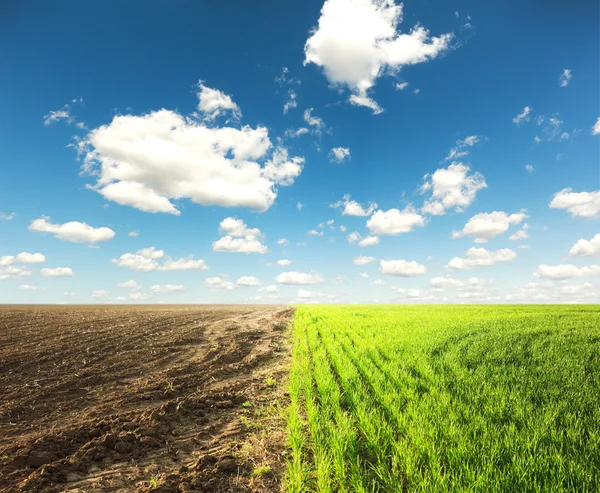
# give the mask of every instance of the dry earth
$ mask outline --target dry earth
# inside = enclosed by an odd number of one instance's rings
[[[290,359],[286,330],[294,309],[278,306],[80,306],[74,307],[0,306],[0,492],[210,491],[217,492],[280,491],[286,461],[285,424],[282,408],[286,400],[284,383]]]

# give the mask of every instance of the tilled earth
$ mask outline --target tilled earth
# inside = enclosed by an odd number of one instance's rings
[[[145,491],[166,492],[189,491],[226,492],[279,491],[286,458],[283,409],[285,401],[284,381],[289,362],[289,349],[285,330],[290,322],[294,309],[278,306],[80,306],[76,307],[0,306],[0,492],[74,492]]]

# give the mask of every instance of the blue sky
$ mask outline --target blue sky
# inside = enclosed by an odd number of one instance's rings
[[[600,96],[598,2],[580,2],[577,8],[563,2],[404,2],[361,0],[235,2],[222,5],[194,2],[61,2],[60,7],[11,1],[0,6],[0,59],[7,69],[0,79],[0,300],[5,303],[420,302],[600,302]]]

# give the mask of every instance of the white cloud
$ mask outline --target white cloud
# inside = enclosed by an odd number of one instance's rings
[[[600,116],[592,128],[592,135],[600,135]]]
[[[257,278],[253,276],[242,276],[236,281],[236,285],[241,286],[248,287],[252,287],[259,286],[263,283]]]
[[[300,127],[302,128],[295,129],[291,128],[286,130],[283,134],[288,138],[297,138],[303,135],[310,133],[309,129],[305,127]]]
[[[418,289],[409,289],[392,286],[390,289],[395,292],[399,294],[402,294],[406,296],[412,298],[416,298],[429,299],[432,297],[428,297],[424,296],[424,292]]]
[[[299,289],[297,295],[298,298],[303,299],[310,299],[324,296],[324,294],[319,292],[310,291],[302,289]]]
[[[110,294],[110,292],[106,290],[95,290],[93,291],[92,292],[92,298],[98,299],[102,299],[107,298]]]
[[[214,291],[233,290],[235,287],[233,283],[225,280],[221,277],[210,277],[205,279],[205,285],[210,289],[208,290]]]
[[[462,231],[453,231],[452,238],[458,238],[462,236],[469,236],[473,237],[476,243],[484,243],[506,232],[510,225],[518,224],[528,217],[523,209],[521,212],[509,215],[502,211],[495,211],[491,213],[481,213],[474,216],[467,222]]]
[[[112,259],[112,262],[119,267],[126,268],[142,272],[148,272],[157,270],[162,271],[202,270],[207,270],[209,267],[205,264],[204,260],[194,260],[192,255],[175,260],[167,256],[161,265],[157,260],[164,258],[164,250],[155,250],[155,246],[139,250],[134,254],[130,253],[126,253],[120,256],[119,259]]]
[[[351,91],[350,103],[369,107],[376,113],[383,111],[368,94],[370,89],[375,85],[377,78],[385,74],[398,72],[403,66],[426,62],[435,58],[448,49],[453,38],[452,34],[444,34],[438,37],[430,37],[428,30],[418,24],[408,32],[400,33],[398,27],[402,20],[402,5],[396,5],[393,0],[382,2],[374,0],[326,0],[321,12],[317,28],[313,30],[305,45],[305,59],[304,64],[313,63],[323,68],[326,77],[332,85],[345,86]]]
[[[330,207],[335,208],[341,208],[343,205],[342,215],[346,215],[364,217],[371,215],[377,207],[377,203],[373,202],[370,202],[367,207],[364,207],[357,202],[350,199],[350,195],[345,194],[342,199],[335,203],[330,205]]]
[[[57,268],[44,268],[40,270],[41,275],[45,277],[73,277],[74,274],[71,268],[65,267],[59,267]]]
[[[289,110],[297,107],[297,102],[296,98],[297,98],[296,92],[292,89],[288,89],[288,99],[285,103],[283,107],[283,113],[286,114]]]
[[[380,240],[378,236],[367,236],[359,241],[358,246],[361,247],[373,246],[379,244]]]
[[[380,260],[380,273],[384,275],[388,275],[404,277],[417,277],[425,274],[427,270],[425,266],[414,261],[398,260],[389,260],[391,261]]]
[[[332,148],[329,154],[330,160],[334,162],[341,163],[345,160],[345,159],[350,157],[350,148],[336,147],[337,148]]]
[[[345,232],[347,231],[347,227],[343,225],[340,225],[339,228],[341,232]]]
[[[50,217],[42,217],[44,218],[33,220],[29,226],[29,230],[33,231],[53,233],[56,238],[67,241],[76,242],[83,242],[96,243],[110,240],[115,236],[115,232],[109,228],[105,227],[95,228],[85,223],[74,221],[61,224],[53,224],[49,222]]]
[[[219,116],[231,112],[233,117],[237,119],[241,118],[241,111],[238,105],[233,101],[231,97],[223,92],[216,89],[210,88],[204,85],[203,81],[199,81],[198,86],[199,90],[197,94],[199,101],[198,106],[198,110],[203,113],[206,120],[214,120]]]
[[[446,160],[453,160],[461,158],[469,154],[469,148],[480,142],[481,138],[479,136],[473,135],[474,136],[469,136],[464,139],[456,141],[456,146],[450,149],[449,153],[445,159]]]
[[[528,164],[526,165],[525,166],[525,170],[530,173],[534,172],[535,170],[534,166],[530,165],[532,164]]]
[[[303,117],[305,122],[310,126],[315,127],[316,127],[316,131],[318,131],[322,128],[324,127],[324,122],[322,118],[312,115],[313,109],[314,108],[309,108],[304,111]]]
[[[407,82],[403,82],[401,83],[396,83],[395,88],[398,90],[403,90],[410,84]]]
[[[425,218],[417,213],[413,207],[409,205],[402,211],[395,209],[391,209],[387,211],[377,210],[367,222],[366,226],[373,235],[396,235],[412,231],[416,227],[425,225]]]
[[[258,228],[248,228],[245,223],[241,220],[229,217],[220,222],[220,231],[226,235],[213,243],[213,250],[221,252],[252,253],[258,253],[263,254],[268,252],[268,248],[261,242],[262,234]]]
[[[387,284],[386,282],[380,279],[378,279],[370,283],[370,285],[379,286],[383,286]]]
[[[347,239],[349,243],[354,243],[361,239],[361,235],[356,231],[354,231],[347,235]]]
[[[304,285],[321,283],[326,280],[318,274],[299,273],[299,272],[292,271],[290,272],[285,272],[280,274],[276,277],[276,281],[281,284],[294,285]]]
[[[15,257],[8,256],[10,257],[0,257],[0,280],[12,279],[24,276],[28,276],[31,275],[31,271],[30,271],[18,266],[12,265],[11,264]]]
[[[278,293],[279,291],[279,289],[274,285],[268,285],[270,286],[263,287],[259,289],[259,292],[268,293]]]
[[[433,174],[424,175],[425,182],[421,188],[422,193],[431,192],[431,198],[426,201],[422,209],[423,213],[435,215],[441,215],[445,214],[446,210],[453,208],[458,212],[463,212],[474,200],[478,191],[487,187],[484,176],[477,172],[469,174],[470,167],[461,163],[452,163],[446,168],[437,169]]]
[[[278,260],[277,263],[280,266],[287,266],[291,264],[292,262],[291,260],[287,259],[280,259],[282,260]]]
[[[361,273],[358,275],[362,278],[366,278],[365,279],[370,277],[368,273]]]
[[[43,263],[46,259],[44,255],[40,253],[34,253],[34,254],[26,252],[21,252],[15,256],[14,262],[17,262],[26,264],[39,263]]]
[[[600,256],[600,234],[596,234],[591,240],[579,239],[572,247],[569,252],[569,256]]]
[[[296,206],[299,211],[302,209],[305,204],[303,204],[300,202],[298,202]]]
[[[139,238],[139,231],[137,230],[133,230],[128,233],[128,236],[137,238],[138,236]]]
[[[25,284],[21,285],[19,285],[18,288],[20,290],[31,291],[38,290],[42,289],[38,286],[31,285]]]
[[[208,265],[207,267],[203,259],[194,260],[192,255],[175,261],[170,258],[167,258],[162,265],[158,266],[158,271],[173,271],[196,270],[208,270]]]
[[[596,276],[600,276],[600,265],[587,266],[580,268],[571,264],[549,265],[541,264],[534,276],[536,277],[547,278],[555,280],[560,280],[583,277]]]
[[[559,83],[560,87],[567,87],[572,77],[572,73],[571,69],[564,69],[562,73],[559,78]]]
[[[555,194],[549,205],[550,208],[566,209],[573,217],[600,218],[600,190],[589,192],[572,192],[572,188],[565,188]]]
[[[576,285],[567,284],[566,281],[547,281],[545,282],[530,282],[514,288],[510,294],[505,296],[506,301],[515,301],[522,302],[526,301],[540,303],[540,302],[553,303],[596,302],[600,296],[600,286],[587,283]]]
[[[170,293],[171,292],[176,292],[185,291],[186,287],[183,285],[177,285],[168,284],[164,285],[153,285],[150,289],[150,293],[154,295]]]
[[[527,106],[525,106],[522,112],[516,115],[512,120],[515,124],[519,125],[520,123],[524,121],[526,122],[530,120],[530,116],[532,109],[531,107]]]
[[[286,238],[282,238],[277,241],[277,244],[284,246],[288,245],[289,243],[289,242]]]
[[[367,264],[376,260],[376,258],[375,257],[367,256],[360,256],[353,259],[353,263],[356,265],[363,265]]]
[[[16,215],[16,213],[6,213],[2,212],[1,214],[0,212],[0,220],[4,220],[9,221],[13,219]]]
[[[116,115],[111,123],[92,130],[76,146],[84,160],[83,171],[97,177],[96,184],[89,187],[110,200],[148,212],[181,213],[171,201],[186,198],[200,205],[216,205],[226,207],[245,207],[262,212],[272,205],[277,195],[277,185],[290,185],[302,170],[304,159],[300,157],[287,158],[287,150],[277,147],[269,161],[269,152],[273,146],[266,127],[245,125],[240,127],[211,125],[192,117],[187,117],[173,111],[162,109],[141,116]],[[238,107],[219,92],[210,94],[204,89],[198,94],[207,98],[199,102],[205,114],[211,118],[222,111]]]
[[[117,286],[119,287],[131,289],[135,291],[139,290],[142,286],[134,280],[129,280],[129,281],[118,283]]]
[[[457,270],[466,270],[481,266],[490,266],[496,263],[510,261],[517,257],[516,253],[512,250],[507,248],[501,249],[494,251],[489,251],[484,248],[477,248],[473,247],[465,252],[465,258],[455,257],[447,264],[449,268]]]

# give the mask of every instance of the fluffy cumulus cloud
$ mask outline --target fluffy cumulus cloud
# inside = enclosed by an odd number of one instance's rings
[[[232,290],[236,287],[232,282],[227,281],[224,277],[218,276],[214,277],[210,277],[205,279],[205,284],[209,290],[214,291],[225,291]]]
[[[164,109],[143,115],[118,115],[108,124],[92,130],[76,146],[83,159],[83,171],[98,178],[91,188],[109,200],[148,212],[177,214],[181,213],[172,201],[187,198],[200,205],[216,205],[226,207],[244,207],[263,212],[272,205],[277,195],[277,186],[290,185],[302,171],[304,159],[300,157],[289,157],[286,149],[278,147],[271,154],[272,144],[266,127],[216,125],[214,118],[226,111],[238,113],[237,105],[227,95],[200,85],[199,108],[202,114],[197,117],[186,117],[174,111]]]
[[[529,238],[529,235],[527,231],[531,228],[530,227],[526,222],[521,229],[517,231],[509,237],[509,240],[513,241],[517,241],[527,239]]]
[[[238,286],[247,287],[256,287],[262,285],[261,281],[257,278],[253,276],[242,276],[236,281],[236,285]]]
[[[332,148],[329,154],[329,157],[332,162],[341,163],[345,160],[350,157],[350,149],[342,147],[335,147],[337,148]]]
[[[117,283],[118,287],[130,289],[135,291],[140,290],[142,286],[134,280],[130,280],[128,281]]]
[[[507,248],[501,249],[494,251],[489,251],[484,248],[475,248],[473,247],[466,251],[464,257],[454,257],[448,264],[449,268],[457,270],[467,270],[482,266],[490,266],[500,262],[505,262],[513,260],[517,257],[516,253],[512,250]]]
[[[571,69],[564,69],[562,73],[559,78],[559,83],[560,87],[567,87],[572,77],[572,73]]]
[[[452,163],[446,168],[437,169],[433,174],[429,174],[424,176],[425,181],[421,188],[422,193],[431,193],[431,197],[425,203],[421,212],[433,215],[441,215],[445,214],[447,209],[454,209],[458,212],[462,212],[467,207],[475,200],[478,191],[487,187],[484,176],[478,172],[470,173],[470,167],[461,163]]]
[[[476,243],[484,243],[504,233],[508,230],[509,226],[521,223],[527,216],[524,210],[510,215],[501,211],[495,211],[491,213],[481,213],[474,216],[469,220],[461,231],[453,231],[452,238],[458,238],[464,236],[469,236],[473,237]]]
[[[326,0],[316,27],[305,44],[305,65],[311,63],[321,67],[330,84],[348,88],[351,93],[349,101],[353,104],[368,107],[376,114],[382,111],[377,102],[370,97],[369,92],[376,82],[377,78],[385,74],[395,73],[405,66],[426,62],[438,56],[450,48],[453,34],[443,34],[437,37],[431,37],[429,31],[418,24],[408,32],[401,33],[398,26],[402,21],[402,4],[398,5],[392,0]]]
[[[371,202],[365,207],[353,200],[351,200],[350,195],[346,194],[342,199],[335,203],[330,205],[330,207],[335,208],[342,208],[342,215],[365,217],[371,215],[377,207],[377,203]]]
[[[274,285],[268,285],[270,286],[266,286],[259,289],[259,292],[263,293],[267,293],[274,294],[279,292],[279,289]]]
[[[169,257],[164,257],[164,250],[158,250],[154,247],[150,247],[139,250],[135,253],[126,253],[122,255],[117,259],[112,259],[112,262],[119,267],[126,268],[142,272],[161,271],[207,270],[209,268],[206,264],[204,260],[194,260],[193,255],[175,260]],[[162,263],[158,262],[163,259]]]
[[[534,274],[535,277],[544,278],[555,280],[562,280],[574,278],[596,276],[600,276],[600,265],[596,265],[581,267],[581,268],[571,264],[550,265],[542,264]]]
[[[384,275],[389,275],[403,277],[415,277],[424,275],[427,271],[427,267],[414,261],[398,260],[380,260],[380,273]]]
[[[377,210],[366,223],[368,229],[374,235],[396,235],[410,232],[416,227],[425,225],[425,218],[418,213],[413,207],[409,205],[405,209],[401,211],[397,209],[391,209],[387,211]]]
[[[14,265],[17,264],[29,264],[42,263],[46,260],[44,255],[40,253],[21,252],[16,255],[0,256],[0,280],[13,279],[31,275],[31,271],[20,265]]]
[[[164,285],[153,285],[150,289],[150,293],[155,295],[164,294],[175,292],[185,291],[186,287],[183,285],[178,285],[166,284]]]
[[[280,274],[276,277],[276,281],[281,284],[292,285],[307,285],[321,283],[326,280],[318,274],[301,273],[299,272],[292,271],[290,272],[284,272]]]
[[[516,124],[518,125],[522,122],[526,122],[530,120],[530,116],[531,114],[532,108],[528,106],[525,106],[523,110],[514,117],[512,121]]]
[[[596,234],[591,240],[579,239],[573,246],[570,250],[569,253],[570,256],[600,256],[600,234]]]
[[[278,260],[277,263],[280,266],[287,266],[291,264],[292,262],[291,260],[287,259],[280,259],[282,260]]]
[[[582,217],[596,219],[600,218],[600,190],[589,192],[574,192],[569,188],[565,188],[555,194],[549,205],[550,208],[565,209],[574,217]]]
[[[600,135],[600,116],[592,128],[592,135]]]
[[[56,268],[44,268],[40,270],[41,275],[45,277],[73,277],[74,273],[71,268],[65,267],[58,267]]]
[[[380,243],[380,240],[378,236],[368,236],[358,241],[358,246],[363,247],[372,246],[376,245]]]
[[[33,221],[29,226],[29,230],[34,231],[54,234],[56,238],[67,241],[76,242],[96,243],[110,240],[115,236],[115,232],[109,228],[105,227],[95,228],[85,223],[74,221],[61,224],[52,224],[49,217],[44,217]]]
[[[263,254],[268,252],[268,248],[262,243],[262,232],[257,228],[249,228],[242,220],[229,217],[220,222],[219,230],[226,235],[213,243],[213,250],[218,252],[251,253],[258,253]]]
[[[198,110],[203,114],[205,119],[214,120],[220,116],[231,112],[232,116],[237,119],[241,118],[241,111],[238,105],[234,102],[230,96],[219,90],[205,86],[202,81],[199,81],[198,86]]]
[[[353,263],[356,265],[364,265],[372,262],[376,260],[375,257],[368,256],[364,256],[360,256],[353,259]]]

